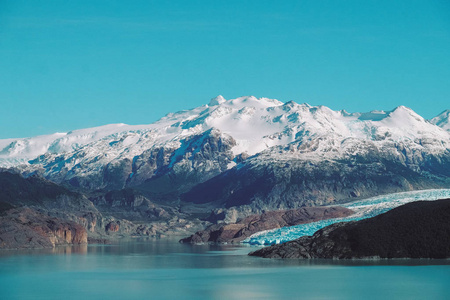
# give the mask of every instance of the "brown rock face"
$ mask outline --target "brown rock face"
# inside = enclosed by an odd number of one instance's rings
[[[87,233],[85,227],[70,221],[66,221],[56,218],[49,217],[30,208],[22,207],[23,208],[11,209],[3,212],[0,218],[0,248],[7,249],[30,248],[51,248],[59,245],[78,244],[87,244]]]
[[[50,229],[55,237],[55,244],[65,244],[63,243],[71,244],[83,244],[87,243],[87,233],[84,227],[80,225],[75,223],[71,224],[64,222],[63,223],[55,221],[54,219],[47,221],[47,225]]]
[[[118,221],[115,221],[108,223],[105,228],[106,232],[118,232],[120,227],[120,223]]]
[[[260,231],[307,223],[325,219],[343,217],[351,215],[353,211],[349,209],[341,207],[306,207],[292,210],[274,211],[264,213],[260,215],[253,215],[240,220],[234,224],[215,224],[202,231],[196,233],[190,237],[180,240],[180,242],[187,243],[196,243],[215,242],[220,243],[231,242],[233,243],[242,241],[251,235]]]

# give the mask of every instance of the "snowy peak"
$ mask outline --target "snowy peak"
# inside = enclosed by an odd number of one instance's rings
[[[265,108],[282,105],[284,103],[274,99],[264,98],[257,98],[253,96],[243,96],[245,97],[241,97],[234,99],[229,100],[223,103],[222,105],[228,107],[236,109],[240,109],[244,107]]]
[[[442,137],[446,137],[444,136],[435,127],[430,125],[426,120],[411,109],[404,106],[399,106],[393,110],[386,113],[385,117],[379,120],[380,124],[392,128],[399,136],[403,135],[409,137],[414,137],[418,138],[420,134],[425,133],[432,134],[436,133]]]
[[[30,159],[46,153],[60,153],[75,150],[85,145],[111,135],[126,131],[137,130],[143,128],[149,125],[129,125],[121,123],[119,124],[112,124],[91,128],[75,130],[65,133],[58,133],[27,138],[15,139],[10,139],[0,140],[0,158],[17,158]]]
[[[419,115],[410,108],[405,106],[401,105],[390,111],[376,110],[371,111],[366,113],[354,113],[353,115],[358,117],[359,120],[366,121],[381,121],[386,118],[390,118],[399,120],[399,122],[405,121],[409,122],[413,119],[419,122],[424,122],[425,120]]]
[[[247,96],[227,100],[219,95],[203,106],[170,114],[151,124],[145,125],[114,124],[33,138],[0,140],[0,166],[18,166],[26,174],[38,173],[55,182],[65,182],[91,190],[104,188],[117,189],[143,183],[157,175],[164,176],[172,172],[181,178],[188,176],[200,182],[236,166],[242,166],[250,155],[254,157],[248,161],[279,161],[286,160],[315,162],[344,160],[359,156],[369,156],[375,159],[382,157],[401,157],[415,168],[424,157],[450,154],[450,132],[425,120],[409,108],[401,106],[391,111],[374,111],[367,113],[349,113],[345,111],[335,111],[325,106],[313,106],[292,101],[285,103],[272,99]],[[448,125],[448,114],[443,114],[436,123]]]
[[[446,110],[442,112],[442,113],[435,117],[430,120],[430,123],[440,127],[447,131],[450,131],[450,110]]]
[[[273,106],[283,105],[283,103],[277,100],[266,98],[257,98],[253,96],[245,96],[234,99],[227,100],[222,96],[220,95],[211,99],[208,105],[210,107],[221,105],[229,107],[238,109],[244,107],[266,108]]]
[[[428,122],[412,110],[404,106],[400,106],[391,111],[373,111],[366,113],[349,113],[343,110],[334,111],[325,106],[312,106],[306,103],[301,104],[291,101],[284,103],[274,99],[246,96],[228,100],[220,95],[210,100],[208,105],[169,114],[152,124],[138,125],[114,124],[31,138],[0,140],[0,166],[22,163],[44,154],[55,155],[70,153],[77,157],[74,162],[81,162],[81,155],[86,158],[85,165],[94,160],[98,164],[107,164],[113,160],[132,159],[143,152],[158,147],[174,149],[180,146],[182,140],[195,135],[200,135],[211,129],[215,129],[233,138],[236,142],[232,149],[234,155],[246,154],[253,155],[275,146],[285,146],[294,142],[298,144],[317,144],[317,139],[326,138],[329,144],[326,149],[338,152],[339,145],[348,144],[348,139],[353,139],[359,143],[364,142],[378,143],[380,148],[388,142],[395,143],[407,140],[417,144],[421,147],[434,147],[445,150],[450,142],[449,110]],[[319,147],[310,149],[324,149]]]
[[[389,117],[394,118],[400,121],[404,121],[409,122],[413,120],[419,122],[425,122],[424,118],[419,115],[411,109],[407,107],[403,106],[399,106],[387,114]]]
[[[209,106],[214,106],[219,105],[227,101],[226,100],[223,96],[222,96],[220,95],[216,97],[211,99],[209,103]]]

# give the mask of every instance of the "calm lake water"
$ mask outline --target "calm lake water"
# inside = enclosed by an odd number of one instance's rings
[[[250,257],[245,254],[257,248],[246,246],[180,245],[175,239],[121,241],[113,245],[93,245],[81,247],[64,247],[51,250],[16,251],[0,251],[0,299],[222,299],[426,299],[450,299],[450,260],[338,261],[321,260],[317,261],[275,260]]]

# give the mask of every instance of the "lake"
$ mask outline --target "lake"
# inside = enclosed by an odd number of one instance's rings
[[[258,248],[250,246],[214,245],[195,245],[179,244],[176,239],[123,240],[114,245],[98,245],[63,247],[48,250],[0,251],[0,299],[223,299],[429,299],[450,299],[450,260],[364,260],[344,261],[322,260],[273,260],[246,256],[248,252]]]

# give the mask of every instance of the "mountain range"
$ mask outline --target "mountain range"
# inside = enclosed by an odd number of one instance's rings
[[[312,206],[325,205],[394,192],[431,188],[450,187],[450,110],[445,111],[431,120],[426,120],[409,108],[400,106],[390,111],[373,111],[365,113],[349,113],[344,110],[334,111],[324,106],[314,106],[251,96],[227,100],[218,95],[205,105],[189,110],[172,113],[149,125],[116,124],[28,138],[0,140],[0,166],[13,169],[26,177],[39,176],[87,196],[98,209],[114,216],[134,220],[158,220],[161,216],[168,220],[172,216],[197,217],[214,222],[233,222],[241,217],[266,211]]]

